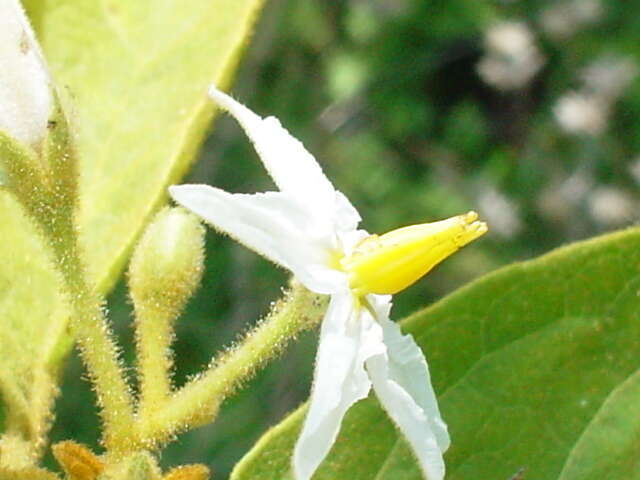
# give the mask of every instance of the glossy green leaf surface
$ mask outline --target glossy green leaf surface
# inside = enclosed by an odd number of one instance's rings
[[[612,391],[573,449],[560,476],[560,480],[593,480],[607,478],[640,478],[640,461],[638,455],[640,448],[640,418],[638,414],[638,398],[640,398],[640,372],[636,372]]]
[[[633,229],[565,247],[532,261],[508,266],[473,283],[403,322],[405,331],[413,334],[427,356],[443,415],[452,435],[452,446],[445,456],[449,479],[507,479],[524,467],[525,478],[552,479],[640,478],[637,461],[640,409],[640,390],[637,373],[640,360],[640,230]],[[314,479],[420,479],[420,473],[408,448],[372,397],[350,410],[334,448]],[[289,475],[288,458],[303,415],[300,411],[267,433],[235,469],[233,480],[282,478]]]
[[[82,244],[92,282],[100,292],[107,292],[122,269],[132,246],[148,218],[166,199],[166,186],[177,181],[193,160],[213,114],[213,107],[205,95],[209,83],[227,85],[261,4],[261,0],[123,1],[50,0],[25,2],[74,131],[78,151],[80,178],[80,204],[79,223]],[[31,403],[39,401],[33,385],[40,369],[52,371],[68,349],[71,341],[66,331],[67,311],[58,289],[59,283],[44,243],[13,198],[5,191],[0,191],[0,266],[0,316],[3,326],[0,347],[3,359],[2,391],[5,398],[38,416],[48,415],[46,410],[38,409]]]

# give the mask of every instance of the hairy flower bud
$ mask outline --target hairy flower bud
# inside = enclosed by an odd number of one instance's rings
[[[49,77],[44,60],[28,20],[18,0],[1,0],[0,5],[0,129],[19,141],[37,149],[45,135],[52,102],[52,97]]]
[[[166,208],[159,212],[154,220],[147,228],[136,248],[130,264],[129,273],[130,292],[137,309],[142,308],[163,310],[177,313],[192,294],[198,285],[202,274],[204,258],[203,247],[204,230],[197,218],[181,208]]]

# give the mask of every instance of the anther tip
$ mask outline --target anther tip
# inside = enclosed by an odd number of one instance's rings
[[[488,227],[486,223],[484,222],[475,222],[470,226],[473,226],[475,231],[478,235],[479,236],[487,232],[488,231]]]
[[[477,221],[473,221],[470,223],[465,224],[463,231],[455,240],[456,244],[460,247],[464,246],[468,244],[478,238],[484,234],[488,231],[488,227],[485,222]]]
[[[479,218],[477,212],[473,211],[470,211],[465,214],[461,215],[463,222],[467,224],[470,224]]]

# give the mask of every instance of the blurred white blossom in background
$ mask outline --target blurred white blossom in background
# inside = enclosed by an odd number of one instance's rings
[[[482,216],[491,226],[491,233],[504,238],[511,238],[521,232],[523,226],[517,206],[509,197],[499,191],[494,187],[490,185],[485,185],[479,195],[477,201],[478,209]]]
[[[602,229],[609,229],[623,227],[638,219],[636,211],[637,199],[633,194],[622,188],[611,185],[597,185],[596,180],[591,173],[583,170],[572,173],[563,180],[552,182],[542,193],[538,199],[538,207],[541,214],[546,218],[556,223],[564,225],[567,229],[579,233],[584,231],[585,223],[585,218],[589,218]],[[637,161],[637,169],[640,170],[640,161]]]
[[[612,55],[606,55],[597,59],[581,71],[581,77],[584,83],[585,90],[589,91],[593,94],[612,102],[618,99],[626,89],[638,75],[638,65],[632,58]]]
[[[553,109],[557,121],[562,128],[568,133],[599,135],[605,128],[608,115],[608,105],[595,95],[573,92],[569,92],[559,99]]]
[[[639,156],[634,160],[632,161],[628,168],[628,170],[631,175],[635,181],[639,184],[640,184],[640,156]]]
[[[566,177],[553,180],[548,185],[541,193],[537,200],[539,212],[546,218],[554,222],[562,224],[566,224],[576,218],[580,218],[576,214],[577,209],[584,203],[585,199],[595,182],[595,178],[589,173],[582,170],[574,172]]]
[[[600,0],[566,0],[553,3],[542,11],[539,18],[540,25],[543,31],[552,38],[559,40],[567,39],[581,29],[598,21],[603,17],[603,7]]]
[[[557,121],[563,130],[569,133],[597,135],[601,134],[606,127],[608,118],[614,104],[632,82],[638,76],[638,67],[635,61],[628,57],[606,55],[597,59],[581,71],[580,75],[583,85],[578,92],[570,92],[562,96],[557,102],[553,109]]]
[[[514,90],[526,86],[544,64],[545,60],[534,41],[534,35],[525,23],[514,21],[505,21],[492,26],[486,31],[484,41],[486,53],[477,66],[479,75],[488,84],[502,90]]]
[[[611,186],[600,186],[593,190],[588,197],[588,206],[589,212],[594,221],[603,227],[609,228],[622,226],[629,223],[637,217],[636,212],[636,201],[631,194],[619,188]]]

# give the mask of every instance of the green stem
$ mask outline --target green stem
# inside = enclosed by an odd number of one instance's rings
[[[37,455],[34,444],[31,440],[26,440],[22,434],[14,430],[11,425],[8,425],[5,431],[0,438],[0,478],[5,478],[2,474],[2,470],[18,471],[34,467],[37,460]]]
[[[46,440],[46,435],[52,419],[51,413],[53,402],[58,391],[55,380],[45,366],[37,365],[32,371],[32,377],[29,386],[29,396],[25,397],[24,392],[10,379],[6,378],[4,372],[0,373],[0,390],[5,410],[5,427],[0,441],[1,445],[4,439],[11,438],[10,443],[13,449],[23,449],[23,453],[16,458],[31,459],[31,466],[34,466],[42,455]],[[0,465],[8,466],[10,462],[7,458],[7,453],[0,447]]]
[[[102,300],[89,285],[78,242],[78,234],[75,227],[76,212],[78,208],[76,158],[66,119],[56,102],[43,153],[39,154],[0,131],[0,158],[8,179],[8,189],[24,207],[26,211],[39,226],[49,245],[57,268],[64,280],[64,289],[71,311],[70,325],[95,389],[104,425],[104,443],[108,450],[120,451],[126,448],[134,421],[131,395],[120,364],[117,349],[102,309]],[[35,387],[43,390],[34,392],[33,399],[24,399],[30,403],[29,408],[37,406],[45,408],[52,403],[56,385],[45,376],[38,377]],[[40,436],[37,441],[42,442],[49,418],[47,409],[45,414],[31,430]]]
[[[32,423],[29,416],[30,409],[28,401],[25,397],[24,393],[15,383],[5,371],[0,371],[0,392],[3,403],[5,419],[5,431],[19,431],[26,438],[31,438],[33,432]]]
[[[173,337],[172,319],[166,309],[160,309],[146,308],[136,305],[136,341],[138,378],[140,391],[139,395],[138,414],[139,418],[148,418],[166,402],[171,390],[170,376],[172,364],[172,357],[170,347]]]
[[[39,415],[35,416],[32,426],[31,436],[37,458],[40,458],[44,452],[44,448],[46,445],[46,435],[54,418],[52,412],[55,398],[58,393],[58,389],[55,375],[43,365],[35,368],[33,372],[33,377],[31,389],[30,412],[43,412]]]
[[[101,410],[100,414],[103,421],[103,442],[106,449],[117,453],[127,451],[130,443],[130,436],[134,421],[132,396],[124,375],[117,348],[103,311],[101,298],[91,290],[87,283],[85,270],[81,262],[74,229],[70,222],[65,229],[61,220],[57,225],[57,234],[52,246],[57,260],[57,264],[64,278],[70,304],[73,310],[71,321],[71,327],[96,394]]]
[[[212,420],[215,416],[222,401],[236,389],[239,384],[281,351],[300,332],[314,326],[319,322],[326,307],[325,298],[311,292],[300,286],[295,286],[285,298],[277,303],[270,315],[250,332],[241,344],[210,366],[208,370],[187,384],[167,400],[163,407],[147,418],[140,418],[137,427],[137,441],[148,448],[168,440],[176,433]]]

